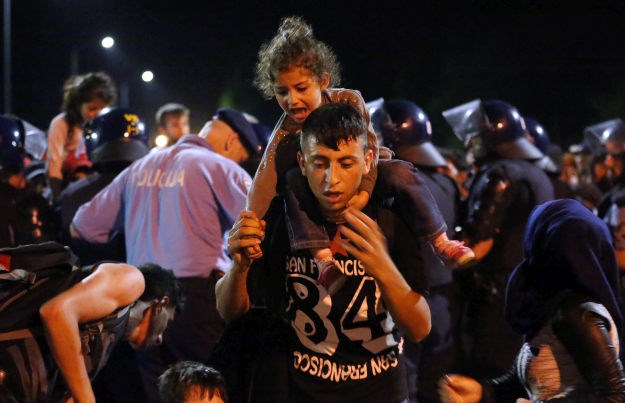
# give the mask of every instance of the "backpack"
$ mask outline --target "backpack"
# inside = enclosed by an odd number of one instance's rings
[[[0,249],[0,333],[30,326],[39,309],[44,302],[73,285],[75,281],[74,276],[67,275],[78,269],[77,263],[78,259],[69,248],[59,243],[51,241],[49,242]]]
[[[48,396],[55,383],[56,374],[47,374],[44,358],[50,353],[42,350],[39,341],[43,336],[38,313],[42,304],[79,281],[78,259],[69,248],[53,241],[43,243],[0,249],[0,402],[31,402],[49,400]]]

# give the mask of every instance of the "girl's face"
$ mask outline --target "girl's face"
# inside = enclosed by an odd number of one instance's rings
[[[293,67],[277,74],[274,83],[274,91],[277,102],[287,115],[299,123],[303,123],[310,113],[322,104],[322,92],[329,86],[329,75],[325,72],[320,80],[307,69],[302,67]]]
[[[102,110],[109,105],[102,100],[98,98],[92,100],[85,102],[81,105],[81,116],[85,122],[93,119],[97,117]]]

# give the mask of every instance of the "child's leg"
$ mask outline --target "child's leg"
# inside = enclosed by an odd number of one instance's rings
[[[374,192],[375,197],[383,198],[394,197],[399,210],[399,214],[406,222],[415,235],[424,238],[431,243],[438,254],[447,265],[454,266],[465,264],[474,258],[474,252],[461,242],[448,239],[446,234],[447,226],[435,200],[420,173],[411,163],[398,160],[380,160],[378,167],[378,178]]]
[[[286,212],[286,221],[291,250],[312,249],[310,250],[329,248],[330,242],[327,234],[320,220],[319,213],[314,201],[314,197],[309,188],[305,177],[301,175],[299,168],[295,168],[288,171],[286,177],[286,182],[284,199]]]
[[[318,282],[322,285],[332,294],[336,292],[344,282],[344,277],[335,264],[330,246],[330,241],[318,215],[318,210],[314,202],[314,196],[310,191],[305,177],[301,175],[298,167],[289,171],[286,176],[285,196],[286,222],[291,250],[309,249],[314,258],[319,273]]]

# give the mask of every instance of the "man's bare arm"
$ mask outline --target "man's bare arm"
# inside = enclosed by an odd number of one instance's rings
[[[233,259],[231,268],[216,284],[216,304],[218,312],[224,320],[229,321],[246,313],[250,307],[250,302],[247,287],[247,277],[252,261],[244,252],[245,248],[258,247],[264,237],[265,222],[257,218],[253,211],[242,211],[229,234],[228,243],[228,249]]]
[[[107,263],[101,265],[91,274],[76,285],[46,302],[40,309],[40,313],[50,348],[59,367],[76,402],[94,402],[95,399],[81,351],[81,342],[79,334],[79,324],[103,318],[117,309],[130,304],[140,297],[144,289],[144,280],[140,271],[133,266],[125,264]]]

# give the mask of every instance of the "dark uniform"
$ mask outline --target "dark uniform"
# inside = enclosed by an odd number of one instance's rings
[[[383,145],[394,151],[397,158],[410,162],[417,168],[417,173],[432,195],[446,223],[448,237],[453,238],[460,201],[459,189],[453,179],[437,170],[446,166],[446,160],[432,144],[431,126],[427,116],[415,103],[405,100],[390,100],[381,102],[371,116],[372,123],[376,134],[383,140]],[[453,280],[452,270],[445,266],[428,242],[420,242],[418,253],[421,257],[424,271],[430,287],[430,294],[426,297],[431,311],[432,325],[430,333],[426,339],[419,343],[404,342],[404,351],[410,397],[411,402],[438,402],[437,381],[451,370],[453,360],[454,334],[452,327],[454,321]],[[381,175],[385,165],[380,165]]]
[[[553,187],[545,172],[535,165],[535,161],[545,156],[525,138],[524,122],[513,105],[497,100],[477,100],[443,112],[444,116],[475,158],[478,170],[471,185],[466,203],[463,224],[463,237],[472,246],[483,241],[492,240],[493,244],[488,253],[470,269],[457,275],[460,288],[459,300],[464,301],[460,348],[464,356],[460,369],[474,377],[497,376],[510,368],[522,342],[520,336],[514,333],[505,320],[503,309],[506,283],[509,275],[522,258],[523,235],[528,218],[534,206],[554,198]]]
[[[612,233],[612,241],[615,248],[620,277],[622,298],[625,302],[625,123],[620,119],[614,119],[585,128],[585,135],[588,143],[593,145],[595,155],[605,155],[605,164],[608,169],[607,182],[611,182],[612,186],[608,188],[598,204],[597,215],[606,222]]]
[[[43,242],[53,240],[55,236],[54,222],[51,209],[46,199],[35,191],[25,187],[26,181],[23,175],[24,166],[26,133],[25,122],[16,117],[2,115],[0,119],[0,247],[6,247]]]
[[[542,125],[532,118],[524,117],[528,139],[545,155],[534,163],[546,173],[552,184],[554,191],[554,197],[558,199],[561,198],[575,198],[576,195],[571,186],[560,178],[561,172],[558,166],[550,156],[556,152],[560,152],[558,147],[552,144],[549,135]]]

